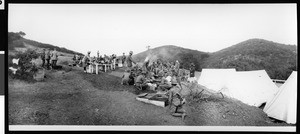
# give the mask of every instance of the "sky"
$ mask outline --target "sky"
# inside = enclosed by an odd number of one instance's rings
[[[120,55],[124,52],[127,53],[132,50],[134,54],[147,50],[146,46],[153,48],[165,45],[174,45],[195,50],[206,52],[214,52],[252,38],[259,38],[285,44],[297,45],[297,15],[296,4],[9,4],[8,11],[8,32],[17,32],[22,31],[26,33],[25,38],[65,48],[86,54],[86,52],[90,50],[93,57],[100,51],[100,55],[107,54],[109,55],[114,54]]]

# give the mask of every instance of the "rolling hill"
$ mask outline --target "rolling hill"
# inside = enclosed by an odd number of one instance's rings
[[[167,46],[163,46],[155,48],[133,55],[133,59],[138,62],[140,62],[144,61],[147,56],[150,55],[151,55],[151,59],[150,60],[162,59],[164,61],[171,61],[175,62],[177,60],[181,63],[181,67],[184,68],[188,69],[190,65],[191,61],[192,62],[195,64],[196,70],[198,70],[202,68],[204,60],[205,59],[210,55],[207,53],[195,50],[188,49],[171,45],[165,45]]]
[[[210,55],[205,61],[205,67],[210,68],[236,68],[237,71],[247,71],[254,70],[265,69],[269,75],[273,79],[287,79],[293,70],[297,70],[297,50],[296,45],[287,45],[261,39],[250,39],[232,46],[210,54]]]
[[[173,61],[178,60],[181,64],[181,68],[188,68],[190,63],[190,62],[194,62],[196,66],[196,70],[200,71],[204,68],[236,68],[236,70],[241,71],[259,70],[262,69],[266,70],[269,75],[272,79],[287,79],[293,70],[297,70],[297,50],[296,45],[287,45],[261,39],[250,39],[213,53],[208,53],[184,48],[171,45],[167,45],[155,48],[133,55],[133,59],[139,62],[143,61],[148,55],[152,55],[152,60],[161,59],[167,61]]]
[[[22,32],[17,33],[11,32],[9,32],[8,35],[8,46],[9,54],[13,54],[18,51],[25,51],[29,49],[34,50],[38,51],[36,52],[41,52],[43,48],[48,48],[51,50],[53,50],[55,47],[57,51],[58,51],[65,54],[74,55],[74,54],[83,55],[82,53],[76,52],[63,47],[60,47],[49,44],[42,43],[28,39],[27,39],[23,37],[25,34],[24,32],[22,36]]]
[[[257,38],[244,41],[232,46],[213,53],[202,52],[197,50],[193,50],[172,45],[167,45],[155,48],[133,55],[133,59],[138,62],[143,62],[147,56],[151,56],[150,60],[160,59],[163,61],[168,61],[175,62],[177,59],[181,64],[181,68],[188,69],[191,62],[194,63],[197,71],[201,71],[203,67],[204,68],[236,68],[237,71],[243,71],[258,70],[262,69],[266,70],[269,75],[272,79],[281,79],[286,80],[292,71],[297,71],[297,49],[296,45],[287,45],[274,42],[262,39],[255,39]],[[22,32],[17,33],[9,32],[8,35],[8,46],[9,54],[19,51],[24,51],[28,49],[34,50],[38,52],[43,48],[49,48],[53,50],[55,48],[60,52],[65,55],[71,56],[74,54],[84,55],[83,54],[70,50],[56,46],[42,43],[24,38],[22,37],[26,34]]]

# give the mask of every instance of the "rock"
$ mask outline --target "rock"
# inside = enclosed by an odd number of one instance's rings
[[[224,115],[221,116],[225,119],[227,117]]]
[[[43,81],[45,77],[45,70],[41,69],[37,71],[33,76],[33,78],[37,81]]]

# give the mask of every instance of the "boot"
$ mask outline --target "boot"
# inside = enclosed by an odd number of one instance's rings
[[[182,115],[182,119],[183,121],[186,115],[186,113],[183,113]]]

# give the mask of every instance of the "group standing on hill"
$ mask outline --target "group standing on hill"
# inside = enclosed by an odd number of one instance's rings
[[[49,51],[51,50],[48,48],[44,48],[43,51],[40,56],[42,61],[42,67],[45,67],[45,62],[46,64],[46,68],[49,69],[50,69],[50,64],[52,69],[53,68],[54,68],[58,65],[56,65],[58,58],[58,52],[57,52],[55,47],[53,51]],[[51,60],[51,64],[50,62]]]
[[[92,51],[88,51],[86,55],[82,58],[78,57],[80,58],[73,58],[77,60],[73,61],[78,65],[82,66],[84,70],[85,73],[87,73],[87,67],[92,64],[96,63],[103,64],[111,64],[112,66],[112,68],[110,69],[115,69],[118,64],[119,60],[118,60],[116,55],[114,54],[113,54],[109,56],[105,54],[103,55],[104,56],[100,55],[99,51],[97,51],[97,57],[92,57],[90,56],[91,52]]]

